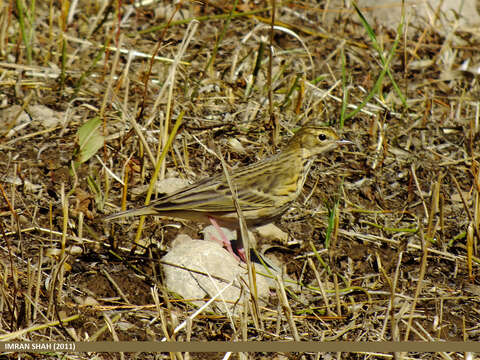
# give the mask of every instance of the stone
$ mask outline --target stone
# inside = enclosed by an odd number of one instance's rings
[[[222,313],[229,312],[238,313],[243,307],[243,300],[239,297],[244,296],[250,297],[249,293],[241,290],[241,283],[249,283],[245,264],[239,262],[217,242],[192,239],[186,235],[181,234],[172,242],[172,248],[162,259],[162,266],[168,290],[173,292],[197,306],[202,306],[209,299],[217,295],[222,289],[227,288],[208,309]],[[275,287],[275,282],[259,273],[268,273],[261,264],[255,264],[257,273],[256,277],[257,293],[260,300],[269,298],[270,288]]]

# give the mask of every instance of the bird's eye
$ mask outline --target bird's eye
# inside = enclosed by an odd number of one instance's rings
[[[322,141],[326,140],[326,138],[327,138],[325,134],[319,134],[318,137],[319,140]]]

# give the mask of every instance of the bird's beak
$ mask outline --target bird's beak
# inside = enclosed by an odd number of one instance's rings
[[[340,140],[336,141],[337,144],[342,145],[353,144],[353,142],[352,141],[341,139],[343,140]]]

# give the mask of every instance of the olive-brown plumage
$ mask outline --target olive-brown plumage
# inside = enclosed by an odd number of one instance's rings
[[[284,213],[293,201],[297,199],[303,187],[313,157],[331,150],[348,141],[341,140],[332,128],[317,126],[305,126],[297,132],[280,152],[270,157],[250,165],[233,169],[230,174],[231,181],[236,193],[238,201],[248,226],[257,226],[271,222]],[[207,223],[213,219],[220,225],[234,229],[238,229],[238,216],[233,201],[231,191],[224,174],[222,173],[212,177],[206,178],[191,185],[155,200],[148,205],[110,215],[104,219],[109,220],[126,216],[145,215],[154,215],[186,219]]]

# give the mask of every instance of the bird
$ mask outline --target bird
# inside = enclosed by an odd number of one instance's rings
[[[229,175],[238,203],[248,228],[264,225],[272,222],[280,217],[300,195],[315,156],[326,153],[342,145],[352,143],[347,140],[341,139],[331,127],[315,125],[305,125],[296,132],[283,149],[271,156],[249,165],[232,169]],[[230,242],[219,228],[221,226],[236,230],[239,235],[239,221],[230,186],[224,173],[220,173],[211,177],[207,177],[188,186],[154,200],[148,205],[112,214],[103,219],[107,221],[128,216],[152,215],[190,220],[201,223],[211,223],[219,231],[224,246],[236,258],[245,261],[245,254],[242,247],[236,249],[239,256],[233,251]]]

